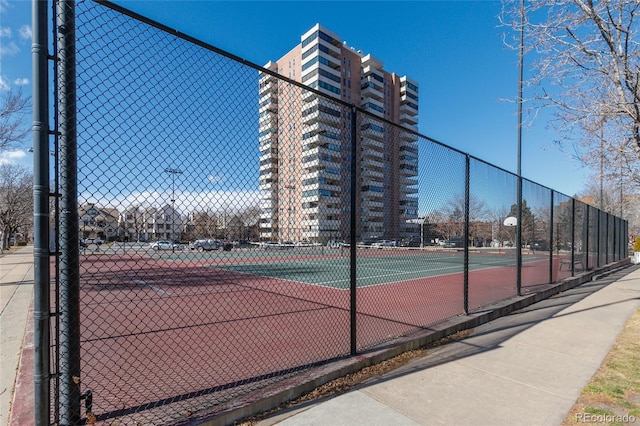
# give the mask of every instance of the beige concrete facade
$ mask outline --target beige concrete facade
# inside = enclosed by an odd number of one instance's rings
[[[260,81],[260,187],[263,192],[260,236],[262,240],[324,242],[334,239],[346,239],[350,236],[351,126],[351,105],[362,108],[372,115],[360,114],[356,127],[358,147],[356,161],[358,190],[356,208],[360,224],[356,232],[359,238],[399,239],[414,233],[416,225],[408,221],[417,218],[417,136],[404,134],[377,117],[417,130],[418,87],[416,82],[384,70],[382,61],[346,45],[339,36],[317,23],[301,37],[301,42],[276,62],[269,62],[265,68],[326,94],[327,99],[263,72]],[[334,102],[331,98],[340,99],[348,104]]]

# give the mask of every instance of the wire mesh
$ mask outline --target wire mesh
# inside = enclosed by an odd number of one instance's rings
[[[470,248],[469,259],[489,259],[494,267],[490,268],[482,264],[470,271],[469,284],[469,309],[474,310],[499,300],[505,299],[516,295],[517,267],[517,254],[515,248],[516,228],[510,218],[517,218],[517,180],[515,176],[493,166],[477,160],[472,160],[470,164]]]
[[[272,63],[263,68],[248,64],[201,42],[173,34],[153,24],[89,0],[77,3],[76,72],[77,169],[66,184],[77,179],[77,191],[66,190],[77,199],[76,235],[63,237],[59,247],[78,265],[62,264],[58,279],[79,265],[78,314],[81,376],[77,391],[92,394],[92,413],[100,423],[179,424],[215,415],[225,404],[306,369],[363,351],[461,314],[516,295],[516,232],[508,218],[516,215],[518,177],[418,134],[407,116],[402,126],[390,122],[373,101],[366,109],[355,108],[326,91],[311,90],[280,75]],[[525,285],[547,284],[574,273],[575,258],[616,245],[610,238],[616,226],[598,227],[598,213],[584,204],[573,210],[569,198],[528,182],[524,186],[523,242],[537,245],[530,258],[540,262],[544,278],[525,278]],[[378,83],[363,75],[362,93],[377,90]],[[55,407],[67,403],[57,399],[63,388],[56,383],[52,389]],[[556,271],[567,257],[573,262],[568,272]],[[56,325],[52,331],[57,338],[72,331]],[[417,90],[415,86],[407,105],[416,109]],[[583,270],[599,259],[584,259]]]

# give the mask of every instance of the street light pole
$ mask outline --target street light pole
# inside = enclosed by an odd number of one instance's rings
[[[176,211],[175,210],[175,175],[184,173],[181,170],[173,168],[167,168],[163,171],[172,175],[172,197],[171,201],[172,205],[172,212],[171,219],[172,217],[171,228],[171,234],[172,252],[175,252],[174,239],[175,215]]]

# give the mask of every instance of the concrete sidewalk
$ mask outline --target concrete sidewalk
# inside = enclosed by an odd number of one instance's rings
[[[18,368],[27,324],[31,319],[29,313],[33,292],[33,246],[27,246],[11,253],[0,254],[0,348],[0,426],[9,424],[10,409],[14,393]]]
[[[470,336],[430,351],[427,356],[414,360],[405,366],[381,377],[372,378],[357,388],[342,395],[308,403],[261,421],[260,426],[275,425],[385,425],[481,425],[560,425],[569,412],[583,388],[601,365],[627,320],[640,306],[640,267],[632,266],[595,281],[588,282],[578,287],[476,328]]]

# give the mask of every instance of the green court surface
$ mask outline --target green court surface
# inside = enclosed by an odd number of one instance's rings
[[[341,289],[348,289],[350,285],[350,251],[348,247],[334,249],[317,246],[293,247],[267,250],[260,248],[204,252],[185,252],[160,255],[161,257],[178,261],[196,261],[210,267],[254,276],[275,278],[283,280]],[[358,286],[361,287],[427,278],[451,274],[461,274],[464,270],[464,252],[460,250],[442,250],[411,248],[359,248],[357,252],[356,273]],[[501,253],[494,249],[478,252],[471,252],[469,258],[469,271],[500,267],[516,267],[516,259],[513,252]],[[526,258],[523,262],[535,260],[540,258]]]

